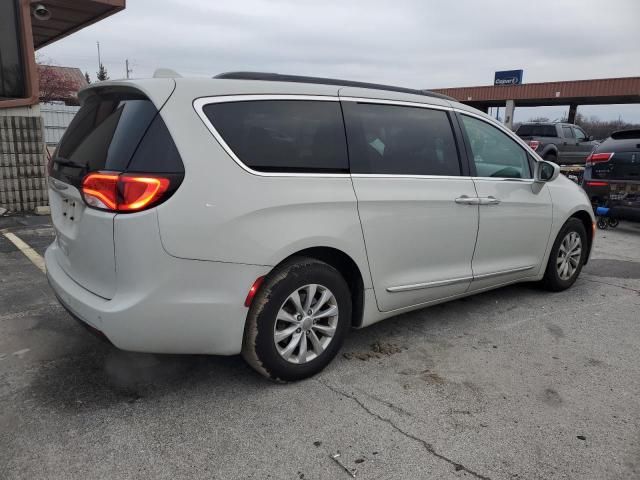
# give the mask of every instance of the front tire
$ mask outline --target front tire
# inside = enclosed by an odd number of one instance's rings
[[[580,273],[586,257],[588,247],[586,230],[582,222],[576,218],[570,218],[561,229],[552,247],[542,284],[547,290],[554,291],[561,291],[566,289],[573,285]]]
[[[331,266],[315,259],[299,257],[293,259],[278,267],[268,275],[254,299],[248,313],[243,342],[242,355],[249,365],[266,377],[278,381],[294,381],[309,377],[320,371],[338,354],[351,323],[351,297],[349,287],[339,272]]]

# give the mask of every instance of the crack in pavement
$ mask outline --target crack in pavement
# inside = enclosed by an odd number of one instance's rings
[[[616,284],[591,279],[587,278],[583,278],[583,280],[590,282],[602,284],[615,287],[634,292],[640,294],[640,290],[639,289],[635,289],[631,287],[628,287]]]
[[[432,455],[448,463],[454,467],[455,471],[463,471],[481,480],[491,480],[491,478],[483,475],[461,464],[454,461],[442,454],[437,452],[431,444],[424,440],[402,429],[389,418],[384,417],[374,412],[369,408],[359,399],[355,396],[344,392],[317,378],[316,381],[335,393],[339,395],[352,400],[360,406],[365,412],[390,426],[395,430],[407,438],[419,443]]]

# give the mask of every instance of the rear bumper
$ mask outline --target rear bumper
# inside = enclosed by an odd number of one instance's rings
[[[134,351],[155,353],[232,355],[240,353],[247,310],[243,305],[247,292],[256,278],[266,273],[267,267],[176,259],[163,252],[163,258],[156,262],[151,254],[148,259],[156,267],[138,276],[133,271],[119,271],[124,277],[112,299],[108,300],[95,295],[77,283],[61,268],[56,259],[57,244],[54,242],[45,253],[48,280],[60,303],[74,316],[105,335],[110,342],[120,349]]]

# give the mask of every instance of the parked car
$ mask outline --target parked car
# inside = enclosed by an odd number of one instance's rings
[[[65,134],[50,164],[50,202],[57,238],[45,253],[48,280],[63,306],[121,349],[146,352],[232,355],[240,353],[259,373],[277,380],[297,380],[317,373],[338,353],[347,332],[405,312],[516,282],[540,281],[552,291],[570,288],[590,254],[594,216],[584,190],[559,174],[559,166],[541,160],[520,138],[485,114],[437,94],[401,88],[317,78],[241,73],[210,79],[163,78],[101,82],[80,92],[82,107]]]
[[[584,132],[581,127],[572,124],[555,122],[536,122],[534,123],[523,123],[515,130],[518,136],[527,142],[529,146],[545,160],[560,164],[584,164],[587,157],[598,142]]]
[[[616,219],[640,220],[640,129],[616,131],[595,149],[587,159],[582,185],[594,207],[601,206],[610,208],[609,215]]]

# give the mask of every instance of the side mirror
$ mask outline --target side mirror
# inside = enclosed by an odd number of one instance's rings
[[[545,161],[539,161],[536,165],[535,173],[534,178],[536,182],[549,182],[555,180],[560,174],[560,167],[556,164],[551,162]]]

